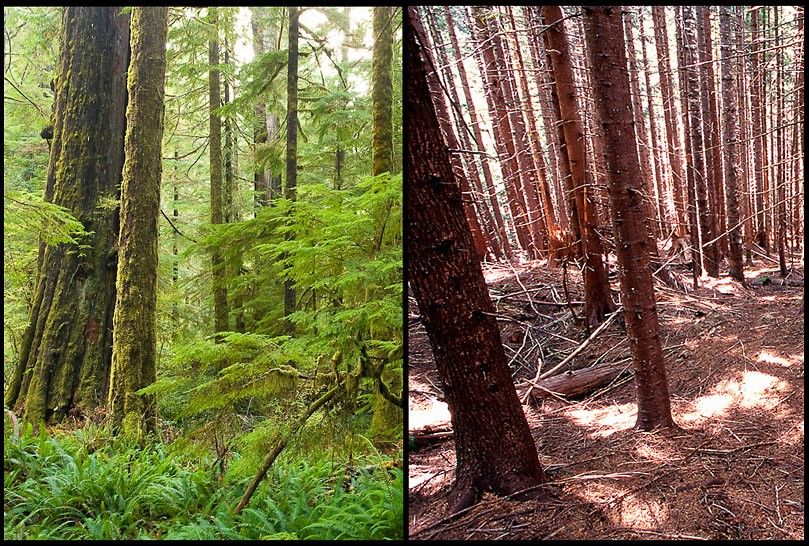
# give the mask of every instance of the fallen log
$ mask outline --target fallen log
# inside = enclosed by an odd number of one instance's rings
[[[525,400],[529,396],[535,399],[550,397],[560,397],[567,398],[578,397],[589,393],[609,383],[631,369],[631,363],[623,362],[621,363],[610,363],[592,367],[569,371],[537,381],[528,381],[517,386],[517,391],[521,400]]]

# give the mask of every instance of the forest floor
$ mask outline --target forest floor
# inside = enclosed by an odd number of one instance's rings
[[[689,286],[688,294],[655,283],[673,415],[681,431],[644,433],[633,430],[637,412],[628,341],[620,325],[613,323],[571,362],[574,369],[598,363],[626,361],[627,371],[606,387],[575,400],[546,398],[523,407],[551,487],[547,499],[520,502],[486,494],[482,502],[458,515],[447,514],[446,494],[454,478],[455,455],[447,407],[443,399],[428,340],[412,296],[409,321],[409,427],[411,436],[430,432],[434,440],[409,453],[409,537],[419,539],[804,539],[804,411],[803,264],[796,265],[787,278],[794,286],[783,285],[775,263],[756,261],[756,266],[746,271],[748,289],[724,275],[719,279],[702,278],[700,289],[691,291],[690,271],[680,270],[677,275]],[[561,269],[548,269],[544,262],[529,262],[517,266],[484,266],[484,273],[498,311],[502,337],[516,383],[534,378],[540,357],[546,371],[571,352],[587,337],[566,306],[544,305],[539,301],[565,302]],[[571,300],[582,301],[580,274],[568,270],[567,283]]]

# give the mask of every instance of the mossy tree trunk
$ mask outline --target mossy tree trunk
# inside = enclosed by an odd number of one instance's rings
[[[158,251],[158,220],[160,204],[161,160],[166,62],[167,7],[134,7],[132,11],[131,60],[128,82],[127,128],[125,140],[125,157],[122,175],[119,250],[116,303],[113,324],[113,353],[108,405],[113,429],[137,437],[154,428],[155,420],[154,398],[137,395],[136,391],[154,382],[156,378],[156,318]]]
[[[220,116],[216,111],[221,105],[220,85],[219,54],[219,26],[218,9],[211,7],[209,11],[211,30],[211,37],[209,45],[209,151],[211,186],[210,190],[211,210],[211,223],[215,225],[224,223],[224,208],[222,160],[222,125]],[[214,332],[228,331],[228,312],[227,289],[225,283],[224,261],[220,250],[214,246],[211,253],[214,303]]]
[[[55,123],[46,188],[46,199],[73,212],[90,234],[79,248],[67,243],[44,248],[30,320],[18,361],[5,396],[5,403],[23,413],[28,421],[55,423],[67,416],[85,414],[104,404],[108,383],[112,351],[112,329],[117,263],[118,209],[116,205],[122,168],[126,114],[126,74],[129,61],[129,18],[114,7],[67,7],[63,12],[56,94]]]
[[[391,6],[373,7],[373,28],[374,44],[372,54],[372,75],[373,176],[393,171],[393,133],[392,102],[393,94],[392,69],[394,18],[398,9]],[[402,408],[391,403],[378,391],[374,396],[373,413],[370,432],[374,441],[381,443],[395,441],[402,426]],[[402,367],[384,370],[382,378],[397,395],[402,391]]]
[[[286,168],[287,180],[284,197],[291,201],[296,201],[297,171],[298,91],[298,71],[299,7],[289,7],[288,58],[287,101],[287,115]],[[296,310],[296,294],[294,281],[291,277],[284,280],[284,316],[287,317]],[[294,334],[294,324],[287,318],[285,324],[285,329],[288,334]],[[293,235],[289,233],[285,236],[290,239]]]

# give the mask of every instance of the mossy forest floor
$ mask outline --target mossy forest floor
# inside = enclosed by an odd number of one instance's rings
[[[171,444],[155,443],[142,448],[108,436],[92,425],[76,430],[53,429],[36,434],[25,428],[17,436],[6,422],[4,442],[4,539],[100,539],[109,540],[132,539],[396,539],[404,537],[402,509],[403,490],[402,473],[387,456],[370,449],[349,463],[332,458],[328,452],[293,456],[281,455],[246,509],[237,516],[232,513],[259,462],[236,455],[223,475],[213,459],[181,439]]]
[[[409,534],[415,539],[800,539],[804,538],[804,354],[802,292],[803,264],[796,265],[783,285],[775,264],[756,260],[757,266],[746,272],[749,289],[728,278],[703,279],[701,288],[686,294],[655,284],[674,416],[682,431],[642,433],[633,430],[637,412],[631,368],[611,384],[580,399],[565,401],[549,397],[537,405],[523,406],[551,485],[546,500],[521,502],[490,496],[464,514],[447,515],[445,496],[454,476],[455,453],[447,413],[425,332],[411,304],[409,377],[411,434],[433,431],[433,442],[409,454]],[[534,378],[539,358],[547,370],[575,349],[586,337],[566,306],[542,305],[538,301],[565,302],[560,269],[549,270],[545,263],[527,263],[516,269],[496,265],[483,270],[501,316],[501,333],[516,381]],[[602,362],[616,362],[630,357],[626,334],[614,323],[572,362],[574,369]],[[571,300],[581,300],[579,275],[567,271]],[[678,276],[690,286],[690,273],[681,269]],[[543,288],[531,293],[533,310],[524,289]]]

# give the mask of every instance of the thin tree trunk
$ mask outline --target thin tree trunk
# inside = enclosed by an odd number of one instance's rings
[[[460,205],[460,190],[450,163],[449,154],[442,140],[428,85],[430,59],[423,45],[426,41],[415,7],[408,7],[405,17],[404,48],[406,73],[404,95],[410,119],[405,158],[410,187],[408,206],[409,238],[409,278],[432,345],[437,368],[451,413],[455,440],[457,468],[449,508],[452,512],[475,503],[486,490],[500,494],[511,494],[543,483],[545,478],[527,422],[521,408],[508,367],[492,305],[479,264],[474,256],[472,239]]]
[[[764,111],[762,95],[764,77],[762,68],[760,46],[761,35],[759,29],[761,7],[750,8],[751,22],[751,39],[753,55],[753,70],[750,87],[751,97],[752,125],[751,130],[753,141],[753,170],[755,182],[756,234],[756,239],[758,243],[765,251],[769,252],[769,248],[766,229],[766,216],[764,198],[767,185],[766,181],[767,175],[765,141],[765,130]]]
[[[156,380],[156,322],[158,254],[158,225],[162,163],[161,152],[163,121],[168,19],[168,7],[133,7],[132,16],[131,61],[128,78],[129,94],[125,143],[125,156],[122,178],[117,292],[113,324],[112,364],[108,408],[113,429],[119,429],[125,435],[142,439],[145,433],[154,429],[156,422],[156,402],[153,395],[142,396],[135,393]]]
[[[726,6],[720,6],[720,35],[722,94],[723,116],[723,134],[724,178],[727,214],[727,222],[730,229],[729,234],[729,275],[745,285],[742,257],[742,248],[740,219],[737,182],[740,177],[741,169],[738,160],[737,147],[739,139],[738,114],[734,76],[731,70],[732,64],[729,60],[733,54],[731,38],[731,17],[730,8]]]
[[[581,141],[583,135],[582,126],[576,102],[577,92],[571,64],[570,48],[563,30],[563,14],[560,6],[542,6],[543,23],[551,26],[543,33],[548,41],[546,47],[551,57],[564,133],[571,173],[571,184],[568,190],[575,201],[582,240],[582,246],[585,263],[583,275],[585,292],[585,320],[588,330],[595,327],[604,320],[607,314],[616,308],[611,298],[607,273],[602,258],[602,243],[598,234],[599,222],[597,211],[593,202],[584,177],[585,153]]]
[[[744,7],[739,5],[736,9],[736,43],[739,54],[738,62],[739,72],[737,89],[740,112],[740,134],[741,144],[739,152],[741,156],[742,170],[743,177],[741,186],[743,190],[741,197],[741,214],[744,219],[743,226],[743,240],[746,258],[745,262],[748,267],[753,265],[751,250],[755,231],[754,221],[755,217],[753,202],[751,194],[751,155],[752,139],[750,135],[749,122],[752,118],[748,93],[749,88],[746,67],[747,57],[744,36]]]
[[[519,171],[516,155],[513,149],[509,149],[507,143],[513,144],[508,116],[502,114],[505,101],[504,95],[500,82],[494,50],[488,32],[488,27],[484,20],[478,20],[482,16],[479,8],[473,8],[470,24],[475,24],[480,36],[480,46],[475,48],[479,68],[484,88],[484,93],[494,134],[494,139],[504,186],[506,190],[512,222],[521,248],[527,252],[534,246],[533,237],[526,220],[527,214],[524,196],[517,186]]]
[[[639,31],[642,48],[643,69],[647,96],[647,106],[649,114],[651,145],[651,154],[653,158],[655,177],[654,183],[659,223],[659,232],[663,238],[669,233],[669,221],[667,204],[669,193],[664,172],[663,161],[661,155],[662,148],[659,141],[658,122],[654,104],[654,97],[650,80],[650,66],[647,53],[647,42],[641,13],[639,13]]]
[[[295,202],[297,194],[297,164],[298,100],[298,71],[299,7],[288,7],[289,22],[288,41],[287,107],[286,167],[286,185],[284,195],[286,199]],[[296,310],[296,293],[294,280],[287,277],[284,281],[284,303],[285,331],[291,335],[295,332],[294,324],[287,318]],[[288,241],[293,237],[290,232],[286,236]],[[291,215],[294,216],[294,207],[291,211]],[[294,221],[290,217],[290,222]]]
[[[209,150],[211,185],[210,193],[211,205],[211,223],[215,225],[224,223],[224,196],[222,164],[222,125],[220,115],[214,111],[221,106],[220,83],[220,72],[217,67],[220,61],[218,32],[219,28],[218,8],[209,8],[212,37],[209,43]],[[211,252],[214,305],[214,328],[215,332],[229,331],[228,318],[228,301],[227,288],[225,284],[225,265],[221,252],[218,247],[214,246]]]
[[[444,12],[449,34],[451,40],[467,108],[469,112],[474,138],[475,150],[483,150],[482,144],[483,140],[479,121],[472,97],[466,70],[463,62],[463,58],[454,28],[454,24],[450,8],[444,5]],[[498,236],[504,253],[508,260],[512,259],[513,255],[506,231],[494,185],[488,157],[481,155],[480,159],[482,168],[485,193],[489,198]]]
[[[484,201],[480,198],[482,191],[480,184],[480,178],[474,159],[474,154],[456,152],[458,164],[462,164],[460,178],[462,185],[462,190],[467,197],[464,202],[467,207],[473,212],[477,211],[474,221],[480,229],[481,236],[485,241],[495,259],[500,259],[503,255],[495,230],[490,212]],[[443,88],[449,92],[448,101],[449,105],[446,109],[447,119],[456,119],[455,128],[460,139],[460,148],[464,150],[470,150],[471,146],[463,119],[453,107],[460,104],[457,93],[456,86],[453,80],[449,58],[441,45],[442,40],[438,31],[434,16],[430,9],[424,9],[429,30],[433,37],[433,45],[445,84],[441,89],[435,91],[437,100],[444,96]],[[450,131],[453,124],[448,122]]]

